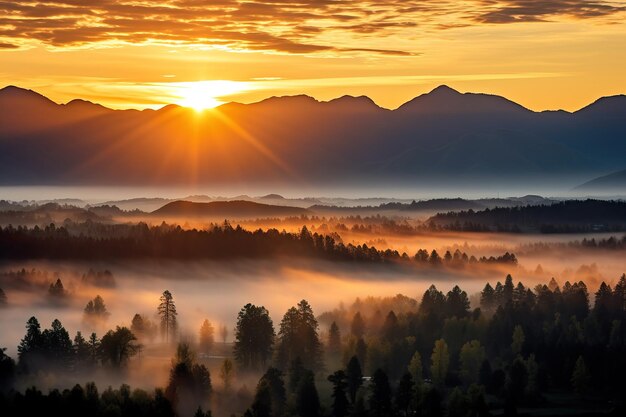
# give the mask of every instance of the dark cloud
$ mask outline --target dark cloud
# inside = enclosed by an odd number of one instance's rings
[[[380,40],[400,36],[415,38],[422,27],[439,30],[485,23],[508,23],[553,20],[564,17],[586,19],[610,16],[624,11],[624,4],[599,0],[471,0],[470,5],[453,0],[162,0],[141,2],[126,0],[18,0],[0,2],[0,48],[7,49],[33,40],[56,47],[89,45],[104,42],[126,42],[130,43],[155,42],[225,46],[233,48],[303,54],[328,51],[361,52],[401,55],[413,55],[413,51],[380,48]],[[339,33],[329,44],[329,33]],[[340,34],[352,34],[346,38]]]
[[[545,21],[564,16],[580,19],[585,19],[613,15],[626,10],[624,3],[620,3],[607,1],[581,0],[551,0],[547,1],[539,0],[502,0],[498,1],[488,0],[482,0],[482,5],[488,7],[488,10],[474,17],[475,21],[486,23],[505,23]]]

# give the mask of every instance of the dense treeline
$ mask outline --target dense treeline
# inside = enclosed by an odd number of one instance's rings
[[[468,294],[457,285],[445,293],[432,286],[425,291],[420,301],[401,295],[388,299],[368,298],[356,301],[347,311],[343,307],[316,317],[306,299],[286,311],[276,329],[266,307],[247,304],[238,313],[233,354],[239,374],[261,375],[245,417],[396,416],[486,416],[492,411],[514,416],[519,408],[548,408],[563,415],[562,401],[568,404],[564,410],[623,415],[626,365],[626,274],[612,287],[602,282],[592,298],[584,281],[560,285],[554,280],[530,289],[508,275],[503,283],[486,284],[480,295],[480,307],[471,308]],[[133,401],[143,400],[138,416],[148,409],[156,415],[192,415],[199,405],[207,411],[216,395],[227,396],[228,388],[216,393],[207,367],[196,361],[188,343],[179,344],[165,391],[152,395],[139,391],[134,395],[127,386],[98,397],[92,386],[43,395],[32,389],[23,394],[11,393],[0,400],[8,410],[29,411],[32,404],[45,404],[55,410],[75,410],[73,403],[84,404],[89,397],[96,416],[109,406],[109,398],[117,398],[116,407],[105,415],[125,415]],[[72,370],[81,351],[85,366],[94,366],[93,360],[113,369],[123,366],[138,348],[131,330],[119,327],[107,333],[93,349],[77,335],[73,343],[58,320],[42,332],[34,317],[27,324],[27,333],[20,343],[18,364],[0,352],[0,382],[6,391],[18,370],[55,367]],[[176,315],[171,294],[165,290],[158,306],[163,334],[173,336],[164,329]],[[229,388],[232,364],[225,358],[220,377]],[[320,330],[320,321],[329,327],[323,334]],[[30,395],[34,400],[27,406],[23,399]],[[199,337],[209,330],[204,322]],[[122,351],[125,359],[114,362]],[[198,410],[197,416],[209,414]]]
[[[406,254],[391,249],[381,250],[365,245],[342,244],[331,235],[312,233],[304,226],[299,233],[290,233],[276,229],[249,231],[239,226],[233,227],[227,222],[221,226],[214,226],[206,230],[185,230],[179,226],[162,225],[150,227],[143,223],[136,225],[109,225],[88,222],[82,225],[80,232],[51,224],[44,228],[11,227],[0,228],[0,258],[7,259],[43,258],[52,259],[116,259],[125,258],[206,259],[260,258],[282,256],[314,257],[329,260],[371,262],[410,262],[411,258]],[[471,263],[494,263],[517,264],[515,255],[507,253],[501,256],[474,258],[462,253],[447,254],[442,258],[434,250],[429,254],[423,249],[412,259],[435,266],[447,263],[453,266],[460,266]]]
[[[468,231],[528,232],[533,231],[544,233],[560,233],[614,231],[626,231],[626,202],[620,201],[606,201],[589,199],[584,201],[567,201],[546,205],[540,205],[513,207],[500,207],[478,211],[471,210],[456,212],[440,213],[428,220],[430,224],[447,230]]]
[[[123,385],[118,389],[113,389],[109,387],[100,394],[95,383],[87,383],[84,387],[77,384],[72,388],[61,391],[54,389],[46,394],[34,387],[27,389],[24,393],[14,392],[4,394],[0,393],[0,409],[3,416],[41,416],[45,415],[69,417],[107,417],[111,416],[130,417],[174,417],[175,415],[170,400],[166,399],[162,390],[157,389],[152,393],[139,389],[132,390],[128,385]]]

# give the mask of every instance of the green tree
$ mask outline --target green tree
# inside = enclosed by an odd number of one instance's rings
[[[486,357],[485,350],[478,340],[473,340],[466,343],[462,346],[460,353],[461,371],[461,375],[467,384],[478,381],[481,366]]]
[[[431,356],[431,375],[434,384],[439,386],[443,385],[449,368],[450,358],[447,344],[444,339],[438,339],[435,343],[432,355]]]
[[[306,300],[302,300],[297,306],[289,309],[285,314],[280,324],[280,328],[278,333],[277,350],[277,363],[279,367],[283,369],[296,358],[301,358],[304,368],[315,370],[319,369],[322,364],[322,345],[319,339],[318,330],[318,323],[309,304]]]
[[[570,380],[573,388],[576,394],[581,397],[583,396],[588,392],[591,385],[591,377],[584,360],[582,356],[579,356],[577,360]]]
[[[418,383],[422,380],[423,374],[423,368],[422,359],[419,351],[415,351],[414,355],[412,357],[408,366],[408,371],[412,376],[414,380]]]
[[[240,310],[235,331],[234,356],[239,365],[244,369],[257,369],[265,366],[271,355],[275,334],[272,320],[269,316],[269,313],[265,307],[258,307],[251,304],[247,304]]]
[[[170,336],[174,335],[177,329],[177,313],[172,294],[166,289],[161,296],[157,311],[160,318],[161,331],[165,338],[166,343],[170,341]]]
[[[525,335],[523,330],[520,325],[516,325],[513,332],[511,348],[512,352],[514,356],[521,354],[525,340]]]

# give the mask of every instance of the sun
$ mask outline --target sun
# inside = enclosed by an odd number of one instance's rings
[[[212,80],[208,81],[186,82],[175,83],[175,95],[178,97],[176,103],[184,107],[190,107],[197,111],[202,111],[214,108],[226,102],[225,97],[240,93],[249,89],[246,82],[223,80]]]

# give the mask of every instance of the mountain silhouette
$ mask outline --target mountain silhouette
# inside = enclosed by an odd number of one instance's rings
[[[217,201],[204,203],[185,201],[175,201],[167,204],[151,213],[152,216],[157,216],[169,218],[179,217],[184,218],[200,217],[215,218],[254,218],[286,216],[298,216],[308,214],[308,210],[301,208],[285,206],[279,206],[257,203],[249,201]]]
[[[626,96],[604,97],[576,112],[555,111],[535,112],[503,97],[485,94],[461,93],[444,85],[411,100],[394,110],[383,109],[367,97],[345,96],[325,102],[304,95],[269,98],[253,104],[229,103],[202,113],[173,104],[157,110],[114,110],[83,100],[74,100],[66,104],[57,104],[33,91],[10,86],[0,90],[0,183],[7,185],[34,184],[210,184],[243,183],[286,184],[389,183],[466,185],[493,182],[512,183],[540,181],[544,183],[563,181],[571,187],[587,179],[626,167]]]
[[[626,191],[626,169],[599,177],[582,184],[574,188],[574,190],[592,192],[596,191],[603,192],[622,192]]]

